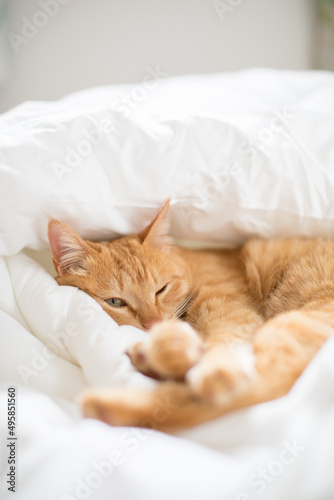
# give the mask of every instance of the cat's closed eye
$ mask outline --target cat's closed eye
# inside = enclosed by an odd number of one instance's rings
[[[109,298],[111,299],[107,299],[106,302],[113,307],[125,307],[127,305],[126,302],[119,298]]]
[[[156,295],[158,295],[162,293],[166,290],[168,285],[166,283],[166,285],[161,288],[161,289],[156,292]]]

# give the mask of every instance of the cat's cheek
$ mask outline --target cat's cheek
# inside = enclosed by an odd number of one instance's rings
[[[120,311],[116,310],[118,309],[112,310],[107,310],[105,309],[109,316],[119,325],[129,325],[137,328],[144,331],[147,331],[143,326],[139,320],[130,313],[132,312],[127,311],[122,308],[122,310]]]

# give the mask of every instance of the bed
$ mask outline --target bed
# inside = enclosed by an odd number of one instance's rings
[[[160,79],[157,67],[150,78],[136,85],[109,86],[78,92],[55,102],[26,102],[0,117],[0,324],[1,470],[1,499],[12,498],[12,486],[17,500],[142,499],[249,500],[253,499],[332,500],[334,496],[332,465],[334,458],[334,338],[330,338],[285,398],[241,410],[172,436],[152,429],[114,428],[96,420],[82,418],[78,398],[87,387],[151,387],[157,382],[135,371],[124,351],[147,334],[131,326],[118,326],[91,297],[74,287],[58,287],[47,242],[47,221],[50,216],[70,224],[84,239],[105,240],[140,230],[154,217],[166,199],[171,198],[171,234],[184,244],[228,246],[240,244],[251,236],[274,237],[295,235],[333,237],[334,222],[334,75],[326,72],[297,72],[256,69],[233,73]],[[8,397],[15,394],[15,425],[7,423]]]

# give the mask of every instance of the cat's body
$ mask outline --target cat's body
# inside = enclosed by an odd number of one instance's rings
[[[107,244],[85,242],[72,230],[58,221],[50,221],[49,237],[59,284],[77,286],[93,296],[119,324],[131,324],[150,332],[147,343],[133,346],[129,354],[134,365],[142,372],[162,380],[154,391],[116,389],[108,391],[91,390],[83,399],[85,415],[98,417],[113,425],[144,425],[168,431],[194,425],[234,409],[276,398],[286,394],[312,358],[332,332],[334,325],[334,241],[318,239],[251,240],[238,249],[197,251],[170,246],[166,239],[168,203],[152,224],[140,234],[119,239]]]

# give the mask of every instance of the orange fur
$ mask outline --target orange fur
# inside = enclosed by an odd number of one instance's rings
[[[120,324],[129,324],[150,332],[148,342],[134,346],[128,354],[138,370],[162,380],[154,391],[121,389],[105,391],[91,388],[82,399],[84,414],[102,419],[113,425],[145,425],[168,431],[189,427],[211,419],[234,409],[269,400],[285,395],[331,333],[334,326],[334,242],[328,240],[295,238],[265,241],[254,238],[238,249],[194,251],[170,245],[167,238],[168,203],[145,231],[106,243],[84,241],[70,228],[56,219],[49,222],[49,238],[59,285],[77,286],[97,300],[108,314]],[[105,301],[112,298],[123,300],[127,305],[118,308]]]

